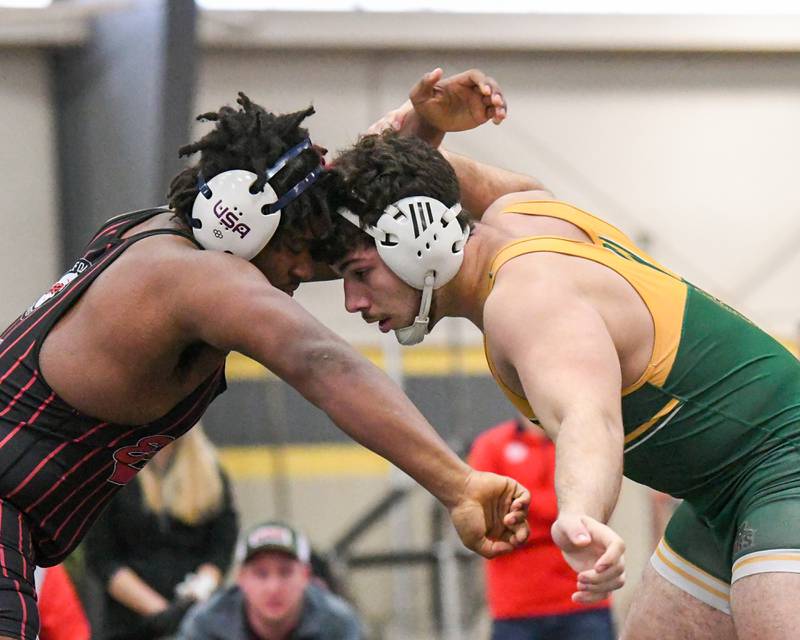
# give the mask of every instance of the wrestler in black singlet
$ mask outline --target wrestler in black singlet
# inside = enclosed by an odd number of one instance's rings
[[[139,426],[113,424],[82,414],[62,400],[45,382],[39,369],[39,350],[49,331],[92,283],[126,248],[143,238],[164,233],[183,236],[197,244],[188,232],[172,229],[152,230],[121,238],[130,229],[166,209],[152,209],[125,214],[108,221],[98,232],[74,266],[0,336],[0,635],[35,640],[38,627],[33,580],[34,565],[49,566],[59,563],[75,548],[112,496],[130,480],[158,450],[193,427],[213,399],[225,389],[224,365],[162,418]]]

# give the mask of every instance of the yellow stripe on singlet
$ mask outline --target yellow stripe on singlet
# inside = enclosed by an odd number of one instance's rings
[[[592,239],[592,243],[553,236],[538,236],[521,238],[508,244],[499,251],[492,262],[487,278],[487,287],[491,290],[498,272],[507,262],[519,256],[539,252],[557,253],[590,260],[603,265],[616,272],[632,286],[646,305],[654,323],[654,345],[649,363],[639,379],[621,391],[623,396],[630,394],[647,383],[660,387],[664,384],[675,361],[680,340],[687,288],[684,282],[635,246],[631,240],[615,227],[566,203],[547,201],[533,201],[510,205],[503,213],[546,216],[561,219],[576,226]],[[491,372],[505,394],[519,410],[531,417],[535,414],[526,399],[512,390],[500,377],[492,360],[485,340],[484,349]]]
[[[796,562],[800,562],[800,550],[796,553],[779,553],[751,556],[747,556],[736,561],[733,566],[733,571],[736,571],[742,567],[750,564],[764,562],[787,561]]]
[[[711,583],[717,585],[722,589],[728,589],[730,584],[714,576],[698,566],[689,561],[674,550],[663,536],[658,544],[669,551],[673,555],[686,565],[691,567],[695,571],[702,575],[704,580],[705,579]]]
[[[725,601],[729,601],[729,594],[723,591],[716,589],[707,583],[688,572],[676,564],[666,557],[660,548],[657,548],[655,552],[659,559],[672,570],[688,581],[704,590]],[[720,581],[701,569],[695,565],[691,565],[693,569],[706,576],[712,581],[724,584]]]
[[[648,431],[662,418],[676,408],[680,401],[676,399],[672,399],[665,404],[652,418],[636,428],[625,436],[624,440],[624,444],[629,444],[633,441],[641,436]]]

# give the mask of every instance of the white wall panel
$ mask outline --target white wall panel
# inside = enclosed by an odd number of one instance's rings
[[[504,85],[511,109],[504,125],[451,136],[446,143],[451,149],[542,178],[558,195],[613,221],[637,239],[647,240],[651,253],[681,274],[728,301],[772,331],[791,337],[800,316],[800,305],[790,294],[798,274],[793,239],[800,234],[800,190],[796,189],[797,150],[800,146],[800,57],[793,55],[600,54],[367,52],[318,52],[245,51],[207,53],[203,62],[198,100],[203,109],[218,106],[242,87],[266,106],[285,111],[313,102],[320,112],[308,122],[315,139],[333,149],[343,146],[378,115],[399,103],[414,79],[439,64],[449,72],[480,65]],[[341,293],[334,283],[301,287],[300,300],[352,341],[378,342],[374,328],[364,329],[341,311]],[[436,330],[432,337],[440,342],[450,339],[447,330]],[[478,338],[476,331],[461,330],[470,342]]]
[[[0,50],[0,129],[2,141],[0,145],[0,182],[3,196],[0,205],[0,271],[2,278],[0,288],[0,326],[4,327],[40,296],[58,276],[56,272],[59,266],[58,235],[56,217],[55,146],[47,61],[44,54],[33,50]]]

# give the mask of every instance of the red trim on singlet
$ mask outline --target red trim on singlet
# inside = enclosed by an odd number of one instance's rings
[[[35,382],[38,376],[38,371],[34,371],[33,375],[31,377],[24,387],[23,386],[12,399],[8,405],[0,412],[0,418],[7,413],[25,393]],[[6,442],[7,438],[0,442],[0,448]]]
[[[31,510],[50,495],[64,481],[79,467],[93,456],[99,453],[103,449],[93,449],[79,460],[68,470],[62,474],[57,482],[50,486],[51,487],[27,508]],[[109,426],[109,422],[101,422],[90,430],[85,433],[81,436],[70,441],[74,443],[80,442],[103,427]]]
[[[75,514],[79,512],[80,508],[92,497],[99,491],[104,488],[108,487],[111,489],[112,493],[116,491],[116,487],[106,483],[98,485],[95,489],[84,497],[73,510],[64,520],[52,536],[48,537],[43,541],[53,541],[59,537],[63,529],[71,520]],[[97,503],[94,508],[89,512],[92,513],[97,507]],[[44,525],[45,521],[42,521],[42,526]]]
[[[49,519],[63,507],[69,499],[73,496],[88,483],[95,479],[98,475],[109,469],[113,464],[113,459],[100,468],[87,480],[81,485],[75,488],[66,496],[49,512],[45,518],[40,521],[39,526],[43,527]],[[72,469],[76,468],[79,464],[75,464]],[[93,453],[97,453],[101,450],[97,449]],[[52,540],[54,538],[48,538],[48,540]],[[29,511],[32,507],[28,507]]]
[[[116,223],[97,233],[91,240],[90,245],[94,243],[98,239],[116,232],[119,228],[123,226],[128,222],[130,222],[130,219],[125,219]],[[145,221],[136,221],[136,224],[138,224]]]
[[[44,319],[64,302],[73,294],[81,288],[77,284],[67,292],[29,326],[0,353],[0,358],[4,357],[8,351],[12,348],[25,336]],[[89,277],[89,275],[99,268],[119,251],[126,246],[123,242],[112,251],[107,254],[96,264],[88,271],[83,274],[83,280]]]
[[[15,362],[3,375],[0,379],[0,384],[2,384],[5,380],[21,363],[28,355],[33,347],[36,343],[35,339],[29,346],[26,350]]]
[[[44,410],[52,401],[55,397],[55,392],[52,392],[44,402],[39,406],[37,410],[30,419],[21,421],[12,431],[8,433],[4,439],[0,443],[0,449],[6,445],[24,426],[33,424],[38,418]]]
[[[5,558],[5,548],[3,544],[0,544],[0,568],[2,568],[3,576],[8,577]],[[2,533],[2,528],[4,507],[4,503],[0,500],[0,536]]]
[[[27,578],[27,563],[26,554],[23,547],[23,528],[22,513],[18,511],[18,545],[20,554],[22,558],[22,575]]]
[[[101,449],[93,449],[79,460],[66,472],[62,474],[57,482],[55,483],[32,504],[28,507],[28,511],[34,509],[38,504],[44,500],[68,478],[75,470],[81,466],[92,457],[102,451]]]
[[[88,512],[86,516],[76,529],[76,530],[72,537],[66,545],[58,549],[58,554],[62,554],[65,549],[70,549],[77,539],[84,534],[87,527],[87,523],[97,510],[103,507],[108,501],[108,500],[116,495],[117,489],[112,486],[114,485],[107,484],[100,487],[111,487],[109,493],[96,502],[95,506]]]
[[[25,600],[21,591],[21,586],[18,580],[14,580],[14,584],[17,592],[20,599],[23,614],[21,624],[21,628],[20,633],[22,640],[27,640],[27,637],[25,631],[27,623],[28,614],[27,607]]]
[[[79,491],[89,484],[101,473],[113,466],[115,461],[111,460],[102,466],[98,471],[73,490],[40,521],[39,526],[44,527],[47,521]],[[218,379],[222,369],[220,368],[208,388],[183,415],[164,431],[165,435],[181,426],[185,419],[193,413],[197,406],[205,401],[208,396],[216,390],[216,385],[212,383]],[[79,503],[52,536],[45,538],[42,542],[49,542],[56,539],[65,525],[70,521],[75,514],[86,501],[90,497],[99,489],[107,485],[101,485]],[[139,429],[149,426],[142,425],[126,432],[110,443],[106,448],[110,448]],[[83,526],[95,509],[93,508],[81,524],[79,528]],[[33,504],[30,509],[43,499],[43,497]],[[72,467],[71,472],[77,467],[79,463]]]
[[[70,444],[70,441],[63,442],[49,454],[28,474],[24,480],[5,496],[6,498],[10,499],[26,486],[41,469],[44,466],[54,457],[63,450],[66,446]]]

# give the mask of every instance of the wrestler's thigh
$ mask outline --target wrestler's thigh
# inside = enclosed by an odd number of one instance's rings
[[[742,578],[733,583],[731,590],[731,602],[734,622],[739,640],[788,640],[797,638],[800,628],[800,609],[798,605],[800,598],[800,573],[759,573]]]
[[[623,626],[622,640],[737,640],[731,616],[697,599],[669,582],[661,576],[648,564],[644,572],[642,581],[636,592]]]

